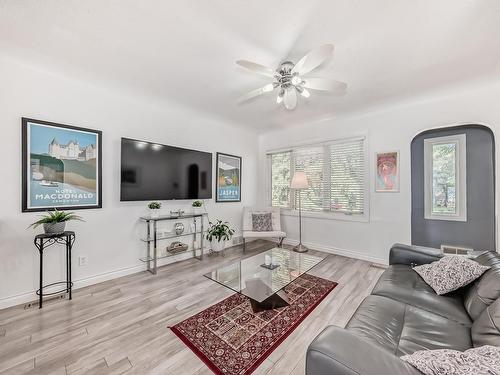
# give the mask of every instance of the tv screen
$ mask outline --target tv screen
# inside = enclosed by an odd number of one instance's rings
[[[161,200],[184,199],[212,199],[212,154],[210,153],[159,144],[131,139],[121,138],[121,201]]]

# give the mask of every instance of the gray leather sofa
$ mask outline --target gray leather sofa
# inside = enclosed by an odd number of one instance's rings
[[[306,375],[387,375],[391,374],[406,375],[420,375],[422,373],[398,357],[425,349],[453,349],[461,351],[486,344],[500,346],[500,255],[494,252],[487,252],[474,259],[479,263],[493,267],[468,286],[444,296],[437,295],[411,267],[415,265],[430,263],[439,259],[442,255],[438,250],[407,245],[395,244],[390,251],[389,267],[383,273],[371,294],[362,303],[347,325],[345,329],[329,326],[320,333],[308,347],[306,361]]]

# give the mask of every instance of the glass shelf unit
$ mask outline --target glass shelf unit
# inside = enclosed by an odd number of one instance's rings
[[[157,237],[157,241],[182,237],[189,236],[197,235],[202,233],[199,231],[197,232],[184,232],[180,234],[170,233],[166,235],[158,235]],[[146,242],[153,242],[155,238],[151,237],[149,239],[147,238],[141,238],[141,241]],[[203,234],[207,233],[207,231],[204,231]]]
[[[174,215],[161,215],[157,217],[145,216],[138,218],[146,224],[146,235],[139,240],[145,242],[147,252],[146,257],[138,259],[147,264],[147,270],[153,274],[157,274],[157,266],[158,260],[185,253],[191,252],[196,259],[202,260],[204,247],[204,233],[205,235],[204,225],[205,217],[208,217],[207,213],[190,213],[192,214]],[[162,255],[158,255],[158,241],[178,238],[192,236],[194,248],[174,254],[169,253]],[[169,233],[158,235],[158,222],[171,221],[173,220],[179,221],[184,220],[190,220],[193,226],[191,230],[181,234]]]
[[[187,249],[187,250],[176,253],[169,253],[162,255],[157,256],[158,261],[160,259],[168,258],[174,256],[180,255],[188,253],[192,253],[201,252],[201,248],[196,248],[194,249]],[[146,257],[142,258],[139,258],[140,261],[145,262],[150,262],[154,260],[154,258],[150,257]]]
[[[148,215],[142,216],[141,215],[140,220],[145,221],[161,221],[168,220],[183,219],[196,218],[203,217],[207,216],[207,213],[195,213],[197,214],[192,213],[186,214],[187,213],[180,215],[173,215],[169,214],[165,215],[161,215],[157,217],[153,217]]]

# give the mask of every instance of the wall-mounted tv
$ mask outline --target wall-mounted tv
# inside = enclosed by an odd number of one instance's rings
[[[120,196],[122,201],[164,200],[181,199],[212,199],[212,153],[204,152],[126,138],[121,138],[121,187]]]

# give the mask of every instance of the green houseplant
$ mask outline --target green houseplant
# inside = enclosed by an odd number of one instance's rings
[[[44,215],[41,216],[40,219],[31,224],[28,228],[36,228],[41,225],[43,225],[44,231],[47,234],[55,234],[64,232],[66,223],[68,221],[74,220],[79,221],[84,221],[81,217],[72,212],[60,211],[56,209],[53,211],[49,211]]]
[[[148,208],[150,209],[150,216],[154,218],[160,216],[161,203],[159,202],[153,201],[148,204]]]
[[[228,222],[224,222],[218,219],[215,223],[209,221],[209,227],[206,235],[206,239],[211,242],[211,246],[213,251],[218,252],[223,251],[225,247],[226,241],[230,240],[233,234],[234,234],[234,230],[230,227]]]
[[[197,200],[192,203],[192,207],[198,208],[202,207],[203,203],[202,201],[198,200]]]
[[[199,214],[204,212],[203,201],[199,200],[196,200],[192,202],[193,212],[195,214]]]

